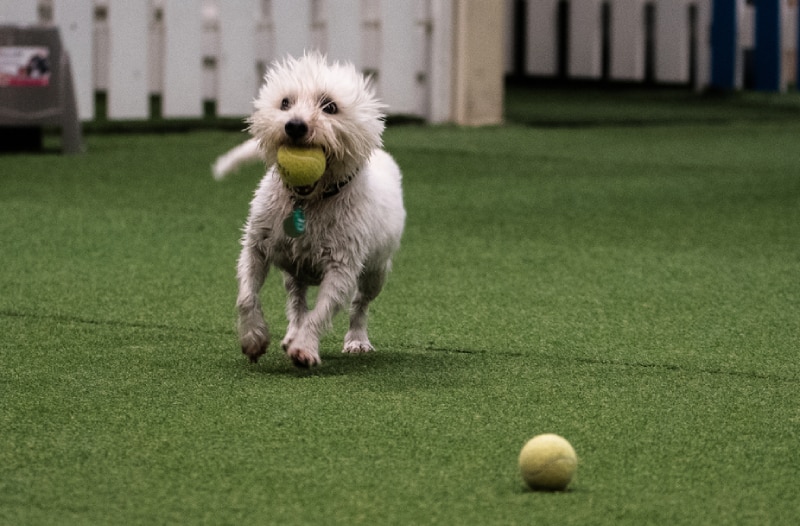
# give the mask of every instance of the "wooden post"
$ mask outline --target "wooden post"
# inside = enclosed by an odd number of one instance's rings
[[[455,33],[454,60],[453,110],[454,122],[461,125],[475,126],[500,124],[503,119],[504,61],[505,2],[487,2],[483,0],[455,0],[453,4]]]

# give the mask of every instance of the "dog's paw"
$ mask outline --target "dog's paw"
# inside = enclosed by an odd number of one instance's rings
[[[374,348],[366,337],[360,338],[351,338],[349,337],[345,339],[344,347],[342,351],[344,353],[351,353],[355,354],[366,353],[374,351]]]
[[[261,330],[253,330],[247,333],[240,338],[240,341],[243,354],[247,356],[252,363],[256,363],[261,356],[265,354],[270,342],[270,337],[266,329]]]
[[[290,329],[287,332],[285,336],[281,342],[281,347],[284,352],[288,352],[288,351],[295,339],[297,332],[298,331]]]
[[[311,351],[298,347],[291,347],[286,350],[287,357],[288,355],[295,367],[307,369],[318,365],[322,362],[317,351]]]
[[[259,343],[255,342],[251,342],[247,344],[242,343],[242,351],[249,359],[251,363],[256,363],[261,356],[265,354],[268,346],[268,341]]]

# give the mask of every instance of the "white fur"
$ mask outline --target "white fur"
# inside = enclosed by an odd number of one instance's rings
[[[244,231],[237,275],[240,288],[237,300],[239,336],[242,350],[254,363],[267,349],[270,339],[258,296],[271,265],[281,270],[288,295],[286,310],[289,324],[281,346],[297,367],[310,367],[319,364],[319,340],[337,311],[350,304],[350,327],[344,339],[343,353],[360,353],[374,350],[367,335],[368,305],[379,294],[390,270],[392,256],[399,247],[405,220],[400,171],[393,159],[380,148],[383,128],[383,105],[376,100],[367,80],[350,64],[328,64],[322,55],[308,54],[298,60],[290,58],[273,66],[267,74],[250,120],[253,139],[224,155],[220,172],[260,155],[271,166],[257,188]],[[326,171],[310,193],[301,196],[282,182],[274,165],[278,147],[293,144],[322,146],[327,158]],[[283,222],[297,205],[304,209],[308,230],[299,238],[291,238],[283,231]],[[290,137],[286,124],[303,122],[308,130],[302,137]],[[305,295],[310,286],[319,286],[316,303],[309,309]],[[335,114],[323,111],[332,101],[337,108]],[[345,183],[335,195],[325,195],[338,184]]]
[[[263,158],[257,139],[250,139],[234,148],[217,158],[212,167],[212,173],[215,179],[220,180],[243,165]]]

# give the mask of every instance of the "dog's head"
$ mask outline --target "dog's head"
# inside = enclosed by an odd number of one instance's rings
[[[368,79],[358,72],[352,64],[336,62],[329,64],[324,56],[318,53],[307,53],[301,58],[288,58],[273,65],[266,74],[264,83],[255,102],[255,110],[249,121],[251,134],[258,140],[268,165],[275,163],[279,146],[319,146],[325,152],[327,167],[324,177],[329,183],[342,180],[356,171],[382,143],[381,136],[384,129],[384,105],[376,99]]]

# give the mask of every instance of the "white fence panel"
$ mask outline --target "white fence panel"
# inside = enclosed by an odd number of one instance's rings
[[[72,75],[75,83],[76,97],[80,120],[90,120],[94,114],[94,92],[91,81],[92,77],[92,62],[83,58],[92,56],[93,42],[93,28],[94,4],[93,0],[71,0],[68,5],[63,2],[57,2],[53,4],[54,11],[53,16],[54,21],[60,28],[61,39],[70,55]]]
[[[611,7],[610,64],[610,75],[614,80],[629,81],[640,81],[644,79],[645,71],[644,48],[645,50],[644,19],[644,0],[616,0]]]
[[[202,58],[199,51],[202,47],[202,0],[166,0],[164,4],[165,37],[164,42],[164,90],[162,96],[164,117],[198,117],[202,115]]]
[[[453,21],[450,15],[453,11],[453,5],[452,0],[432,0],[429,13],[430,26],[429,43],[431,51],[429,61],[428,83],[429,95],[429,106],[424,114],[432,122],[444,122],[451,119],[452,113],[451,94],[453,90],[451,72],[453,68]]]
[[[272,0],[271,25],[274,36],[275,46],[280,58],[287,55],[301,56],[310,45],[312,34],[311,30],[312,6],[310,0]]]
[[[162,0],[156,7],[154,11],[150,13],[147,43],[148,69],[147,73],[149,94],[161,94],[164,90],[164,80],[165,58],[164,54],[166,33],[163,4]]]
[[[431,6],[429,0],[414,0],[416,15],[415,19],[416,23],[413,37],[416,42],[416,62],[414,71],[410,71],[415,85],[415,94],[416,106],[411,113],[417,115],[428,115],[430,110],[430,78],[432,64],[431,59],[432,51],[431,46],[433,21],[431,17]]]
[[[0,24],[19,24],[21,25],[32,24],[38,21],[38,8],[36,3],[32,1],[8,0],[0,0]]]
[[[219,11],[219,54],[217,62],[217,74],[224,82],[217,82],[217,113],[222,116],[236,116],[249,114],[252,110],[252,101],[257,92],[260,81],[257,75],[256,38],[257,28],[260,17],[258,0],[220,0]]]
[[[362,46],[361,57],[362,61],[361,66],[363,70],[375,74],[379,71],[383,44],[381,33],[380,0],[363,0],[361,3],[361,10],[362,24],[361,33],[362,37],[361,46]]]
[[[108,38],[107,49],[108,55],[106,67],[108,68],[108,117],[114,119],[143,119],[149,117],[148,70],[148,47],[145,41],[147,35],[150,11],[148,2],[124,0],[108,0]]]
[[[602,73],[601,8],[600,0],[572,0],[570,3],[569,24],[570,37],[569,42],[569,73],[572,77],[579,78],[599,79]]]
[[[326,50],[330,59],[335,60],[352,62],[360,70],[363,66],[361,38],[362,30],[362,19],[358,16],[353,16],[354,13],[360,13],[361,0],[330,0],[326,3],[327,9],[325,13],[327,34]]]
[[[655,72],[656,80],[660,82],[677,83],[684,83],[689,81],[690,54],[689,43],[690,39],[689,6],[685,0],[661,0],[655,4],[656,8],[655,17]]]
[[[326,0],[311,0],[310,19],[311,34],[307,49],[313,49],[323,51],[327,49],[328,36],[327,25],[327,11],[326,7],[329,2]]]
[[[558,8],[559,0],[529,0],[527,4],[526,59],[526,73],[532,75],[541,75],[545,76],[554,75],[558,72],[558,51],[557,47],[558,29]]]
[[[382,39],[379,58],[378,91],[381,98],[392,101],[392,112],[407,114],[418,114],[422,112],[419,102],[418,79],[421,73],[419,67],[424,60],[422,56],[424,32],[418,23],[418,10],[415,0],[396,0],[391,2],[384,2],[381,7],[381,31]]]
[[[697,33],[695,39],[697,47],[696,52],[695,77],[695,88],[698,89],[709,85],[711,76],[711,58],[710,33],[711,23],[711,6],[709,1],[701,1],[696,4],[697,13],[696,26]]]
[[[668,83],[685,83],[694,78],[698,88],[707,84],[710,59],[711,0],[526,0],[525,5],[526,11],[525,56],[525,74],[537,76],[553,76],[564,73],[571,79],[601,79],[606,73],[610,80],[639,82],[644,81],[650,65],[654,81]],[[746,22],[741,26],[743,47],[747,47],[749,27],[753,24]],[[753,6],[745,7],[744,0],[732,0],[741,3],[741,17],[746,19]],[[566,53],[566,64],[559,63]],[[652,56],[646,56],[650,44]],[[513,25],[514,19],[510,18],[508,25]],[[652,14],[652,19],[648,22],[648,14]],[[566,72],[560,71],[566,65]]]

